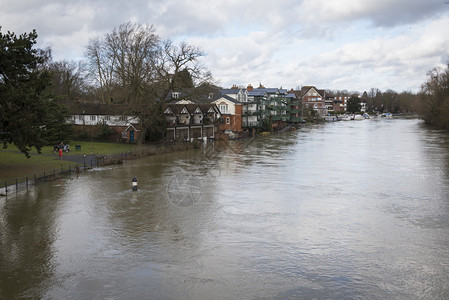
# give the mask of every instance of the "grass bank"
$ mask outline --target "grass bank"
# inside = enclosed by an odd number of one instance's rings
[[[117,158],[122,156],[119,154],[127,153],[126,159],[133,159],[151,155],[189,150],[199,147],[197,143],[174,143],[138,146],[137,145],[97,142],[91,142],[71,141],[71,152],[63,152],[62,166],[66,171],[71,166],[75,166],[77,160],[82,165],[84,155],[89,156],[100,156],[107,157],[100,162],[109,165],[117,162]],[[18,150],[14,145],[9,145],[7,149],[0,149],[0,187],[7,185],[13,185],[16,181],[21,182],[25,181],[26,177],[31,178],[35,175],[42,176],[44,172],[51,174],[52,172],[61,170],[61,160],[58,152],[53,152],[54,148],[51,146],[44,147],[39,155],[35,149],[30,152],[31,157],[27,159],[25,155]],[[80,150],[76,150],[76,145],[80,146]]]
[[[13,184],[17,178],[19,181],[27,176],[31,176],[42,172],[61,168],[61,161],[58,153],[54,153],[52,145],[43,147],[40,155],[34,148],[30,153],[31,157],[29,159],[13,145],[8,145],[8,148],[0,150],[0,187],[6,183]],[[63,157],[81,155],[106,155],[117,154],[125,152],[133,152],[138,149],[137,145],[109,143],[72,141],[71,146],[71,152],[63,152]],[[66,168],[75,163],[63,160],[62,165]],[[81,150],[75,150],[75,145],[81,145]]]

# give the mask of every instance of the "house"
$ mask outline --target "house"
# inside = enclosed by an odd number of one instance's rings
[[[248,101],[248,89],[240,87],[238,87],[235,85],[234,85],[230,88],[232,89],[221,89],[218,91],[222,94],[221,95],[230,97],[237,101],[237,102],[244,103]]]
[[[305,106],[313,108],[313,110],[317,111],[319,115],[320,116],[324,117],[327,113],[326,103],[325,101],[326,97],[326,93],[325,90],[320,90],[313,86],[304,86],[306,87],[302,87],[300,91],[297,91],[297,94],[300,98]]]
[[[215,104],[196,104],[190,101],[181,100],[176,103],[166,104],[164,107],[164,112],[167,122],[167,138],[172,141],[177,140],[185,141],[195,139],[214,139],[217,129],[221,114],[218,108]]]
[[[120,141],[131,143],[135,142],[138,140],[140,132],[140,123],[137,117],[124,113],[129,108],[122,105],[110,105],[83,103],[71,103],[67,105],[70,115],[66,122],[73,124],[75,133],[79,133],[83,132],[92,138],[96,137],[99,125],[106,124],[115,132],[115,136],[111,137],[116,141],[122,140]]]
[[[263,115],[262,111],[265,109],[264,105],[264,101],[266,94],[264,90],[260,90],[258,89],[254,90],[251,84],[249,84],[246,89],[247,93],[246,102],[242,102],[242,127],[247,128],[253,128],[262,126]]]
[[[221,114],[221,118],[219,124],[219,133],[231,133],[238,134],[242,132],[242,104],[233,98],[224,94],[223,96],[216,100],[211,103],[216,104]]]
[[[334,110],[335,97],[334,96],[330,94],[326,94],[325,99],[325,106],[328,112],[333,112]]]
[[[349,97],[347,96],[335,96],[334,101],[334,111],[346,111],[347,105],[347,104]]]

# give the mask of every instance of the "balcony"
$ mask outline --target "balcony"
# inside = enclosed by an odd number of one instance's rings
[[[256,121],[252,122],[243,122],[243,126],[241,127],[248,128],[261,127],[261,122],[259,121]]]
[[[260,115],[260,111],[254,110],[250,110],[248,111],[244,111],[243,114],[245,116],[255,116]]]

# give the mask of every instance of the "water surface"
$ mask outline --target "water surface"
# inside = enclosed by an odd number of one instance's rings
[[[449,137],[445,133],[428,129],[417,120],[380,119],[306,126],[294,132],[226,143],[211,143],[197,150],[145,158],[87,172],[78,178],[63,179],[46,183],[0,199],[0,299],[262,299],[449,299]],[[132,177],[138,177],[139,191],[131,192]]]

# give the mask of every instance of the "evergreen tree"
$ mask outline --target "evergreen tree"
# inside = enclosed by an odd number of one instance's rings
[[[185,69],[173,75],[173,87],[176,88],[182,88],[180,89],[189,88],[193,88],[194,86],[193,80],[192,77],[187,69]]]
[[[70,127],[65,124],[66,113],[56,102],[51,92],[52,73],[47,70],[46,65],[50,58],[49,51],[34,48],[38,34],[34,30],[29,33],[24,33],[17,37],[14,33],[9,32],[4,35],[0,30],[0,140],[5,148],[12,143],[28,157],[32,147],[36,148],[39,154],[44,144],[64,140]]]
[[[347,112],[353,114],[357,112],[360,112],[361,108],[361,103],[360,99],[356,96],[352,96],[348,99],[347,108]]]

